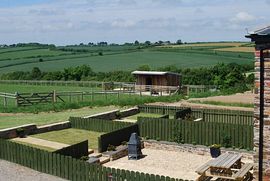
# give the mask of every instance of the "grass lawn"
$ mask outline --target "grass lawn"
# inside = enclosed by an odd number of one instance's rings
[[[97,107],[91,108],[87,107],[79,109],[69,110],[64,111],[60,112],[42,112],[37,114],[29,113],[0,113],[0,129],[2,129],[21,125],[33,123],[39,125],[43,125],[58,122],[67,121],[70,116],[85,116],[116,109],[118,109],[118,107],[112,106],[109,106],[105,107]]]
[[[33,137],[56,142],[68,144],[74,144],[85,140],[88,139],[88,144],[89,148],[93,149],[97,149],[98,147],[98,137],[105,133],[89,131],[80,129],[76,129],[70,128],[72,129],[66,129],[58,131],[54,131],[40,134],[32,135],[30,136]]]
[[[140,113],[126,118],[126,119],[130,119],[137,120],[138,117],[148,117],[157,118],[163,116],[161,114],[147,113]]]
[[[242,103],[231,103],[216,101],[205,101],[195,100],[191,100],[188,102],[194,103],[207,104],[212,105],[227,106],[238,107],[242,107],[253,108],[254,106],[254,104]]]

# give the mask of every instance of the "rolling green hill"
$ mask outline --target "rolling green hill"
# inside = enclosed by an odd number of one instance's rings
[[[86,64],[90,66],[95,71],[99,71],[103,72],[115,70],[133,70],[142,65],[148,64],[150,66],[154,68],[163,67],[169,65],[174,65],[178,67],[188,68],[215,65],[218,63],[230,63],[234,62],[240,64],[248,64],[252,63],[253,59],[252,47],[244,47],[245,43],[204,43],[202,44],[193,44],[170,46],[149,47],[126,45],[128,46],[106,46],[100,47],[96,46],[92,47],[88,46],[75,46],[59,47],[51,49],[37,46],[26,47],[0,48],[0,72],[4,73],[23,70],[24,71],[30,70],[34,67],[38,67],[44,71],[50,71],[63,70],[64,68]]]

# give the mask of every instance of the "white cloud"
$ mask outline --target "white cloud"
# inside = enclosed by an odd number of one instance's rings
[[[51,0],[50,3],[43,3],[30,5],[9,7],[2,7],[0,2],[0,31],[1,43],[12,43],[20,41],[24,42],[37,41],[41,41],[46,43],[69,44],[81,42],[99,42],[97,41],[122,42],[133,41],[137,39],[141,41],[149,40],[156,41],[161,39],[174,41],[180,38],[184,41],[197,41],[238,40],[245,36],[243,30],[247,27],[250,29],[260,24],[267,22],[267,18],[259,18],[262,17],[268,17],[268,7],[265,3],[270,1],[270,0],[259,0],[246,2],[245,0],[216,0],[212,1],[206,0],[109,0]]]
[[[246,12],[240,12],[236,14],[235,17],[232,18],[231,21],[237,23],[250,22],[256,19],[255,18],[253,15],[252,15]]]

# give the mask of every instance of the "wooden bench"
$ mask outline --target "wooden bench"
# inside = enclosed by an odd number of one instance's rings
[[[205,173],[209,168],[210,166],[209,167],[209,162],[205,163],[205,164],[201,166],[197,169],[196,170],[195,172],[201,175]],[[211,159],[211,161],[212,161],[212,160]]]
[[[236,179],[234,180],[240,181],[244,180],[246,176],[247,177],[252,177],[249,171],[250,170],[253,168],[254,164],[250,163],[245,163],[247,164],[244,164],[240,170],[237,171],[239,172],[237,172],[232,176]]]

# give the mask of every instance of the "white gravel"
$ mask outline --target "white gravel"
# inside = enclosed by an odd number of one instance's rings
[[[0,160],[0,181],[65,181],[65,180],[54,176],[38,172],[34,170],[9,162],[2,160]]]
[[[138,160],[128,160],[127,156],[114,161],[109,162],[103,165],[107,167],[117,168],[129,170],[142,172],[146,173],[162,175],[167,176],[174,178],[178,178],[191,180],[195,180],[199,175],[194,171],[199,167],[211,159],[211,157],[206,155],[202,156],[202,155],[193,154],[188,152],[182,152],[159,150],[144,148],[141,152],[145,155],[147,155],[143,158]]]

